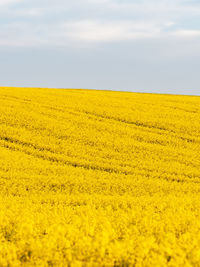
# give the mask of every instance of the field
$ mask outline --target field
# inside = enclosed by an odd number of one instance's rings
[[[200,266],[200,97],[151,94],[87,90],[67,90],[0,87],[0,266],[124,266]]]

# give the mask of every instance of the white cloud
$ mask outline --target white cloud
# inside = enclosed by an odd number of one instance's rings
[[[160,27],[155,24],[150,22],[126,21],[112,21],[110,22],[90,20],[81,20],[79,21],[69,22],[62,25],[61,35],[74,40],[88,41],[95,42],[105,42],[118,41],[122,41],[141,38],[148,38],[153,37],[160,33]]]
[[[200,30],[179,30],[177,31],[171,32],[170,34],[171,36],[182,37],[200,37]]]
[[[72,1],[60,0],[31,0],[27,1],[21,0],[0,0],[0,13],[1,19],[6,18],[5,23],[1,24],[0,31],[0,45],[20,45],[24,46],[37,45],[61,45],[78,43],[82,42],[87,43],[92,43],[113,42],[157,38],[191,38],[199,36],[199,31],[191,28],[186,30],[181,24],[181,20],[187,19],[200,13],[200,6],[189,4],[185,5],[182,0],[145,0],[141,1],[95,0],[76,0]],[[24,3],[18,7],[11,4]]]
[[[20,16],[25,17],[29,17],[29,16],[33,17],[42,16],[44,14],[44,10],[40,8],[23,8],[18,10],[17,9],[17,13],[15,10],[15,16],[20,17]]]
[[[9,5],[17,3],[22,2],[22,0],[0,0],[0,7],[2,7],[9,6]]]

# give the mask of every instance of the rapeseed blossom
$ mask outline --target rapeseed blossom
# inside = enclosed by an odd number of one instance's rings
[[[176,266],[200,266],[200,160],[199,156],[200,142],[200,97],[101,91],[79,90],[67,90],[1,87],[0,92],[0,266]]]

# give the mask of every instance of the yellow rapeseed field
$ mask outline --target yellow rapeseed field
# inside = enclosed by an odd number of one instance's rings
[[[200,97],[151,94],[87,90],[67,90],[32,88],[12,88],[0,87],[0,266],[124,266],[200,266]]]

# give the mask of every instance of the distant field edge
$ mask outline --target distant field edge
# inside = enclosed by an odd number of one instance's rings
[[[149,92],[143,92],[126,90],[118,89],[120,90],[111,89],[107,89],[87,88],[66,88],[56,87],[58,88],[50,87],[39,87],[23,86],[17,87],[19,86],[0,86],[0,89],[21,89],[31,89],[50,90],[66,90],[85,91],[89,91],[102,92],[106,92],[111,93],[109,92],[118,93],[123,93],[140,94],[151,95],[176,96],[183,96],[196,97],[200,97],[200,93],[199,95],[195,94],[185,94],[167,93]]]

